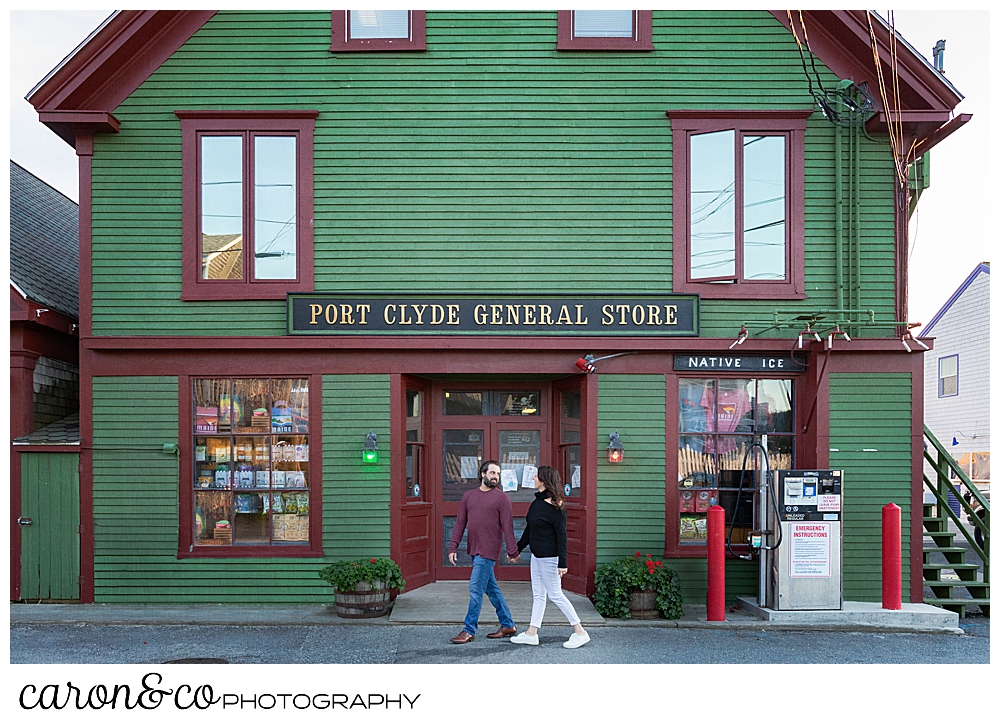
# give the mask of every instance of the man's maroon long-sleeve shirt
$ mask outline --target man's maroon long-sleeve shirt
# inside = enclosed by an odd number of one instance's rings
[[[457,552],[464,530],[468,527],[467,553],[471,556],[478,555],[497,562],[500,557],[502,543],[505,537],[507,553],[517,553],[517,543],[513,528],[512,507],[508,495],[496,487],[484,492],[478,487],[465,493],[462,498],[449,548],[449,553]]]

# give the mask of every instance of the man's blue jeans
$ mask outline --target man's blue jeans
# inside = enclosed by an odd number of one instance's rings
[[[471,635],[476,634],[484,594],[488,596],[490,601],[496,610],[500,625],[505,628],[514,628],[515,624],[506,602],[494,575],[494,569],[495,561],[476,555],[473,559],[473,566],[469,584],[470,594],[470,600],[468,610],[463,629]]]

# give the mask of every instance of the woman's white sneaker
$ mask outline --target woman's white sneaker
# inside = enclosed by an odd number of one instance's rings
[[[589,635],[585,631],[582,635],[574,632],[570,637],[568,641],[564,642],[563,646],[564,648],[573,649],[578,648],[590,641]]]
[[[538,635],[537,634],[529,636],[527,633],[521,632],[510,638],[511,643],[537,646],[539,643]]]

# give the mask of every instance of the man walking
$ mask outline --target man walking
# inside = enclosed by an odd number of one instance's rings
[[[505,536],[507,551],[517,552],[517,542],[514,535],[512,509],[509,497],[499,489],[501,469],[497,461],[489,460],[480,466],[480,486],[465,493],[462,498],[449,548],[448,560],[453,565],[457,565],[457,552],[464,530],[468,527],[467,553],[474,559],[469,585],[470,601],[462,632],[450,640],[454,645],[472,641],[476,633],[484,594],[488,596],[497,613],[500,627],[497,631],[487,634],[487,638],[498,639],[514,635],[516,628],[509,609],[495,577],[494,567],[500,556],[502,542]]]

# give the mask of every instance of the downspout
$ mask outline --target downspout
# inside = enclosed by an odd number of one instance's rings
[[[840,126],[835,126],[835,181],[836,203],[836,269],[837,309],[844,309],[843,239],[843,200],[842,177],[842,136],[843,132]]]
[[[861,296],[862,284],[861,271],[862,265],[861,242],[862,238],[861,229],[861,187],[860,158],[861,150],[860,127],[856,127],[854,133],[855,143],[853,163],[854,163],[855,188],[854,199],[855,209],[854,220],[856,241],[855,242],[855,299],[854,308],[861,309]]]

